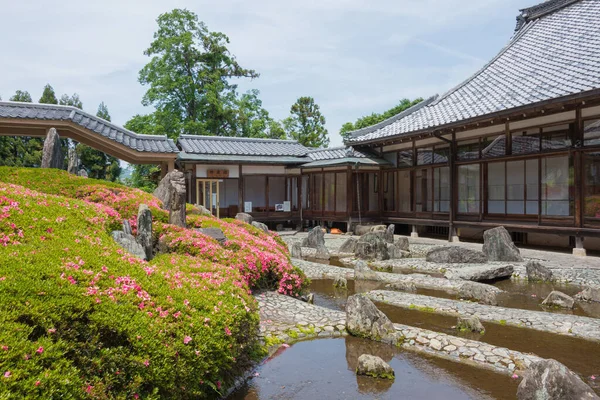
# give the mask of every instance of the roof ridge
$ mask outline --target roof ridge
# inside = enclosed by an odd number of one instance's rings
[[[382,128],[395,122],[417,111],[422,108],[427,106],[435,101],[438,97],[437,93],[436,95],[430,97],[408,108],[397,114],[378,123],[370,126],[346,133],[353,138],[369,133]]]
[[[301,145],[298,141],[294,140],[284,139],[260,138],[242,137],[221,136],[206,135],[181,134],[178,138],[188,139],[211,140],[234,141],[260,142],[284,143],[291,144],[297,144]]]
[[[307,154],[314,153],[322,151],[327,151],[344,150],[348,148],[348,146],[336,146],[338,147],[325,148],[321,148],[309,150],[308,149]]]

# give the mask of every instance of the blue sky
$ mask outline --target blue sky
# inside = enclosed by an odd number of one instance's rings
[[[231,40],[230,49],[242,66],[257,70],[262,76],[256,80],[239,82],[241,91],[255,88],[260,90],[264,106],[277,120],[286,117],[293,102],[300,96],[313,96],[326,118],[332,146],[342,145],[338,130],[343,123],[373,112],[381,112],[393,106],[402,98],[426,97],[443,92],[458,84],[480,68],[506,44],[512,34],[518,9],[537,4],[536,0],[322,0],[285,1],[271,0],[170,1],[150,0],[138,1],[108,0],[100,2],[65,1],[53,2],[35,0],[4,5],[0,20],[3,33],[0,37],[0,96],[6,101],[17,89],[28,90],[36,102],[45,84],[50,83],[58,94],[78,92],[86,111],[94,113],[101,100],[107,104],[114,123],[124,124],[133,114],[150,112],[140,104],[145,88],[137,82],[138,71],[149,60],[142,54],[151,42],[157,15],[177,7],[187,8],[197,13],[210,30],[226,33]]]

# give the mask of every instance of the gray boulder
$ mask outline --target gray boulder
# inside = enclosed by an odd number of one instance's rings
[[[210,237],[216,240],[221,244],[225,243],[227,239],[224,234],[222,230],[219,228],[199,228],[195,230],[200,233]]]
[[[575,295],[575,298],[580,301],[593,302],[600,302],[600,286],[589,286],[579,293]]]
[[[250,224],[253,226],[261,230],[266,233],[270,232],[266,224],[260,222],[254,221]]]
[[[569,370],[566,366],[553,359],[544,359],[531,364],[529,368],[524,374],[524,378],[518,386],[517,397],[518,400],[596,400],[600,399],[590,387],[581,380],[578,375]]]
[[[347,280],[345,277],[339,276],[335,278],[333,285],[335,288],[346,289],[347,289],[348,285]]]
[[[310,304],[314,304],[314,294],[312,293],[310,293],[306,295],[300,297],[300,301],[301,300]]]
[[[61,146],[60,139],[59,135],[55,128],[50,128],[45,138],[43,147],[42,154],[41,168],[51,168],[62,169],[64,162],[64,157]]]
[[[68,166],[67,170],[69,174],[77,175],[77,173],[79,165],[79,161],[76,150],[75,148],[69,148],[68,151]]]
[[[394,241],[395,226],[394,224],[390,224],[386,229],[384,235],[384,240],[388,243],[394,244]]]
[[[369,266],[363,261],[359,260],[354,267],[354,277],[356,281],[361,280],[366,280],[375,281],[379,280],[379,277],[375,271],[371,270]]]
[[[428,251],[426,257],[426,261],[438,263],[487,263],[487,257],[481,252],[458,246],[443,246],[441,247],[436,247]]]
[[[451,268],[446,271],[445,276],[448,279],[458,279],[482,282],[499,279],[508,278],[511,276],[514,271],[514,267],[511,265],[477,265],[458,268]]]
[[[372,232],[361,236],[357,243],[355,253],[356,257],[363,259],[370,259],[385,260],[390,259],[387,244],[383,239],[383,235],[377,232]]]
[[[348,297],[346,305],[346,327],[348,332],[353,335],[378,341],[390,343],[394,343],[396,339],[396,332],[393,324],[384,313],[377,309],[371,300],[362,294],[358,294]]]
[[[518,248],[514,244],[508,231],[502,226],[501,226],[485,231],[483,235],[484,243],[482,250],[487,257],[489,261],[503,261],[522,262],[523,259]]]
[[[194,209],[195,209],[197,213],[203,216],[212,216],[212,212],[202,205],[194,205]]]
[[[498,306],[497,295],[503,291],[493,286],[477,282],[467,281],[460,286],[458,290],[458,294],[460,298],[476,300],[484,304],[496,306],[497,304]]]
[[[163,209],[170,211],[169,212],[169,223],[175,225],[186,228],[186,188],[185,177],[182,171],[174,170],[165,175],[165,176],[160,182],[157,188],[154,192],[154,196],[163,202]]]
[[[391,366],[379,357],[366,354],[362,354],[358,359],[358,364],[356,370],[356,375],[364,375],[376,378],[387,379],[395,380],[395,375],[394,371]]]
[[[480,333],[484,333],[485,329],[478,318],[475,316],[469,316],[467,317],[458,317],[457,324],[457,329],[460,331],[464,331]]]
[[[396,244],[387,243],[387,247],[389,256],[389,259],[399,259],[406,258],[410,257],[410,252],[401,249],[401,247]]]
[[[308,236],[304,239],[302,243],[302,247],[307,247],[316,249],[320,246],[325,246],[324,233],[321,227],[317,226],[308,232]]]
[[[355,252],[358,239],[357,239],[353,237],[349,237],[340,247],[338,251],[339,253],[350,254],[354,254]]]
[[[526,265],[526,269],[528,280],[533,281],[552,281],[553,277],[552,271],[548,268],[536,261],[529,261]]]
[[[125,251],[134,256],[141,259],[146,259],[146,254],[144,248],[137,242],[135,237],[122,231],[113,231],[112,236],[116,243],[120,245]]]
[[[328,248],[323,245],[321,245],[317,247],[315,255],[315,258],[321,260],[329,260],[330,258],[330,254]]]
[[[133,233],[129,220],[123,220],[122,225],[123,229],[121,230],[127,234],[128,234],[132,235]]]
[[[399,236],[395,242],[395,245],[404,251],[409,251],[409,242],[408,238],[403,236]]]
[[[88,174],[86,170],[82,168],[83,169],[80,169],[77,175],[80,177],[87,178],[88,178]]]
[[[302,250],[301,245],[299,242],[295,242],[292,244],[291,251],[291,257],[294,258],[298,258],[298,259],[302,258]]]
[[[411,281],[407,281],[403,282],[396,282],[386,285],[386,289],[388,289],[394,291],[409,292],[413,293],[417,291],[417,288],[415,284]]]
[[[553,290],[546,298],[542,303],[542,306],[554,307],[558,307],[562,308],[571,309],[574,307],[574,299],[570,296],[566,295],[566,294],[559,291]]]
[[[146,259],[149,260],[152,258],[152,215],[150,210],[147,205],[141,203],[138,210],[137,225],[137,235],[136,240],[143,248],[146,255]]]
[[[358,236],[360,236],[373,232],[383,232],[387,229],[385,225],[356,225],[354,229],[354,234]]]
[[[253,220],[253,217],[250,215],[246,213],[237,213],[235,217],[235,219],[242,221],[248,224],[252,224]]]

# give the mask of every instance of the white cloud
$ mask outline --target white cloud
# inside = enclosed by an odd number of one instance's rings
[[[177,7],[185,7],[197,13],[210,29],[226,33],[231,39],[230,49],[243,66],[256,69],[261,75],[260,79],[240,83],[240,89],[257,88],[261,90],[264,106],[277,118],[285,117],[296,98],[303,95],[314,95],[327,119],[333,144],[341,144],[337,132],[342,123],[375,111],[382,111],[392,106],[401,98],[425,97],[452,87],[480,67],[491,54],[489,48],[482,47],[466,50],[438,41],[435,37],[445,38],[459,27],[466,29],[477,19],[495,21],[497,9],[508,10],[514,19],[518,8],[528,5],[522,0],[418,0],[306,0],[302,1],[258,0],[251,2],[244,0],[178,0],[167,2],[155,0],[85,2],[72,0],[50,3],[40,0],[25,1],[2,6],[0,45],[0,94],[6,100],[18,89],[30,91],[36,101],[45,83],[51,83],[58,94],[78,92],[86,110],[93,112],[101,101],[106,102],[115,122],[122,124],[134,114],[146,111],[140,102],[145,89],[137,82],[137,72],[148,60],[143,54],[152,39],[157,15]],[[438,65],[430,61],[433,52],[442,63]],[[507,25],[505,38],[509,37],[513,25]],[[503,44],[494,38],[496,51]]]

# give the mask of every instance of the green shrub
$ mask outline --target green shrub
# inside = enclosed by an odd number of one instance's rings
[[[213,248],[215,241],[190,229],[182,229],[166,224],[168,217],[152,195],[115,184],[74,177],[59,171],[0,168],[0,180],[16,184],[0,183],[0,375],[0,398],[166,398],[219,398],[221,389],[230,384],[241,370],[263,353],[256,336],[259,322],[256,302],[248,289],[263,285],[296,295],[305,285],[303,274],[290,265],[286,248],[278,237],[262,232],[242,223],[192,215],[188,220],[189,226],[220,226],[229,238],[224,248]],[[134,221],[140,203],[148,204],[152,210],[156,234],[168,242],[168,252],[148,262],[128,256],[112,239],[109,232],[120,227],[123,218]]]

